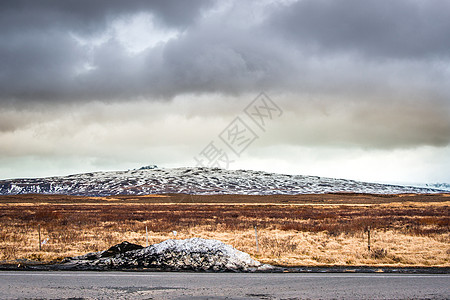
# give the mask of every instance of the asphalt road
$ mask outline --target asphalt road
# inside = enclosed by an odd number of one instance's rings
[[[404,274],[337,274],[327,273],[323,274],[285,273],[165,273],[119,272],[38,272],[4,271],[0,273],[0,299],[450,299],[450,275]]]

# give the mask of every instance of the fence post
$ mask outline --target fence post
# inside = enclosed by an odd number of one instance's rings
[[[370,242],[370,227],[369,225],[367,229],[368,233],[368,251],[370,252],[371,247]]]
[[[147,225],[146,227],[146,247],[150,246],[149,245],[148,234]]]
[[[259,253],[259,246],[258,241],[257,228],[255,224],[254,227],[255,232],[256,248],[256,252]]]
[[[39,251],[41,251],[41,238],[40,223],[38,226],[38,232],[39,246]]]

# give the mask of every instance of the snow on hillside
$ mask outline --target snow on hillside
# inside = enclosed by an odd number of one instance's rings
[[[88,196],[129,195],[159,194],[164,193],[207,194],[239,194],[256,195],[279,194],[297,194],[343,192],[386,194],[403,193],[434,193],[443,191],[435,189],[361,182],[350,180],[310,176],[277,174],[258,171],[214,169],[210,168],[176,168],[172,169],[142,168],[136,170],[87,173],[67,176],[29,179],[0,180],[0,194],[4,195],[33,193],[79,195]]]
[[[448,191],[450,191],[450,184],[448,183],[434,183],[432,184],[425,184],[425,187],[430,188],[438,189]]]

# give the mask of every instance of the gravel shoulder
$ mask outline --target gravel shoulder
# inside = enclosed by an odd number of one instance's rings
[[[164,268],[116,268],[108,270],[101,270],[104,272],[165,272],[169,271],[174,273],[178,272],[185,273],[220,273],[227,272],[250,273],[382,273],[405,274],[450,274],[450,267],[406,267],[364,266],[321,266],[317,267],[305,266],[287,267],[279,266],[275,266],[271,269],[267,270],[253,270],[225,271],[199,270],[195,271],[191,270],[171,270]],[[16,262],[0,263],[0,271],[80,271],[96,272],[98,270],[91,268],[68,269],[59,263],[44,263],[33,261],[18,261]]]

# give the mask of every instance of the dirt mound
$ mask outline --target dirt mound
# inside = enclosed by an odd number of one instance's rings
[[[269,270],[271,266],[262,264],[258,261],[254,260],[247,254],[219,241],[215,240],[196,238],[181,240],[174,240],[170,239],[158,244],[151,245],[144,248],[138,245],[125,242],[114,246],[107,250],[95,253],[91,253],[81,256],[66,259],[62,265],[66,269],[102,270],[123,269],[153,269],[162,270],[227,271],[248,271]]]

